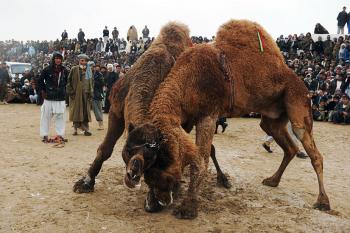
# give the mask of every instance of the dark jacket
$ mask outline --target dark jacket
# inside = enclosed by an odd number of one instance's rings
[[[350,105],[347,105],[344,109],[343,104],[341,100],[335,107],[334,111],[341,112],[345,112],[350,113]]]
[[[108,38],[109,36],[109,30],[108,29],[104,29],[103,32],[103,37],[107,36]]]
[[[96,100],[102,100],[103,98],[103,89],[104,83],[103,76],[101,72],[95,72],[94,75],[94,84],[93,99]]]
[[[68,73],[67,69],[64,67],[62,67],[62,71],[60,76],[59,79],[58,85],[55,77],[53,64],[47,66],[42,72],[40,77],[38,81],[39,90],[43,93],[43,97],[47,100],[60,101],[64,101],[66,96],[66,89]]]
[[[85,34],[83,31],[80,31],[78,34],[78,40],[80,43],[84,42]]]
[[[7,70],[5,69],[0,69],[0,84],[9,83],[10,81],[10,77]]]
[[[314,30],[314,34],[329,34],[329,33],[322,25],[318,23],[318,25],[317,23]]]
[[[348,15],[345,11],[341,11],[338,15],[337,19],[338,21],[338,26],[342,26],[341,27],[345,26],[346,22],[347,24],[348,19]]]
[[[348,78],[342,82],[341,89],[341,90],[343,94],[348,87],[349,87],[350,83],[350,77]]]
[[[117,39],[119,35],[119,31],[115,29],[112,31],[112,33],[113,39]]]
[[[331,81],[330,86],[330,91],[329,91],[331,95],[334,95],[337,87],[337,81],[339,81],[335,79]],[[340,87],[341,91],[342,89],[342,85],[343,87],[345,83],[343,80],[342,83]]]
[[[105,78],[105,84],[107,88],[107,92],[109,92],[112,88],[114,83],[118,80],[119,76],[116,72],[112,71],[114,72],[108,72]]]
[[[142,31],[143,37],[143,38],[147,38],[149,35],[149,29],[145,27]]]
[[[322,41],[316,41],[314,44],[314,51],[318,53],[319,54],[323,54],[324,50],[323,43]]]
[[[61,36],[62,38],[62,40],[64,40],[68,38],[68,33],[66,32],[62,32]]]
[[[328,40],[327,38],[327,40],[323,42],[324,52],[325,55],[327,56],[331,56],[333,51],[334,46],[334,42],[332,40]]]

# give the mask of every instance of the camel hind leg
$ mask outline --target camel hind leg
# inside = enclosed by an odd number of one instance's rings
[[[284,152],[284,156],[280,166],[276,172],[270,177],[263,180],[263,184],[269,186],[273,187],[277,187],[286,168],[290,162],[294,157],[298,150],[298,148],[293,141],[288,132],[286,126],[288,119],[285,114],[277,119],[273,119],[262,116],[260,125],[263,130],[269,135],[273,137],[278,145],[282,148]]]
[[[330,210],[330,205],[328,197],[325,191],[324,185],[323,174],[323,158],[316,145],[313,138],[312,129],[313,123],[311,113],[311,107],[309,101],[307,97],[305,97],[305,102],[300,104],[296,103],[292,105],[288,104],[289,108],[287,109],[288,113],[292,126],[293,131],[296,136],[301,142],[305,150],[309,156],[311,160],[312,165],[316,173],[318,181],[319,189],[319,193],[317,201],[313,207],[321,210]]]
[[[109,159],[112,154],[116,142],[124,132],[125,125],[124,118],[122,112],[115,113],[112,108],[109,114],[108,129],[103,142],[100,145],[97,151],[97,155],[90,167],[87,174],[79,180],[74,184],[73,191],[77,193],[83,193],[94,192],[95,178],[99,173],[102,166],[103,162]]]

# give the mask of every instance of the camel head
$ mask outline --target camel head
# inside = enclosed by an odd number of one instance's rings
[[[140,180],[145,171],[152,167],[156,160],[163,138],[159,130],[153,126],[149,124],[144,124],[138,127],[134,127],[131,123],[128,128],[128,137],[122,152],[122,156],[124,161],[126,165],[126,173],[124,179],[126,185],[130,188],[135,188],[140,182]]]

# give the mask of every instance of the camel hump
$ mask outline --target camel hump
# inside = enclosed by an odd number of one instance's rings
[[[251,57],[259,55],[272,55],[278,57],[279,60],[283,62],[284,61],[280,51],[273,39],[265,29],[257,23],[247,20],[231,20],[221,26],[218,30],[215,43],[217,48],[224,50],[231,49],[238,52],[243,50]]]
[[[175,42],[189,37],[190,31],[187,25],[184,24],[180,22],[170,21],[172,22],[169,22],[161,28],[160,34],[159,34],[161,39],[166,40],[171,40]],[[180,36],[181,38],[178,37]]]

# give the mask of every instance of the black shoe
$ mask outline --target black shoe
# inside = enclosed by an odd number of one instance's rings
[[[273,153],[273,152],[270,147],[271,146],[269,146],[264,143],[262,145],[267,152],[272,153]]]
[[[42,139],[43,144],[44,143],[48,143],[49,142],[48,137],[49,136],[44,136]]]
[[[229,124],[225,123],[222,125],[222,133],[224,133],[228,125]]]
[[[303,159],[309,158],[308,157],[304,152],[299,152],[301,151],[297,152],[296,157]]]
[[[85,131],[84,134],[84,136],[91,136],[93,134],[87,131]]]

